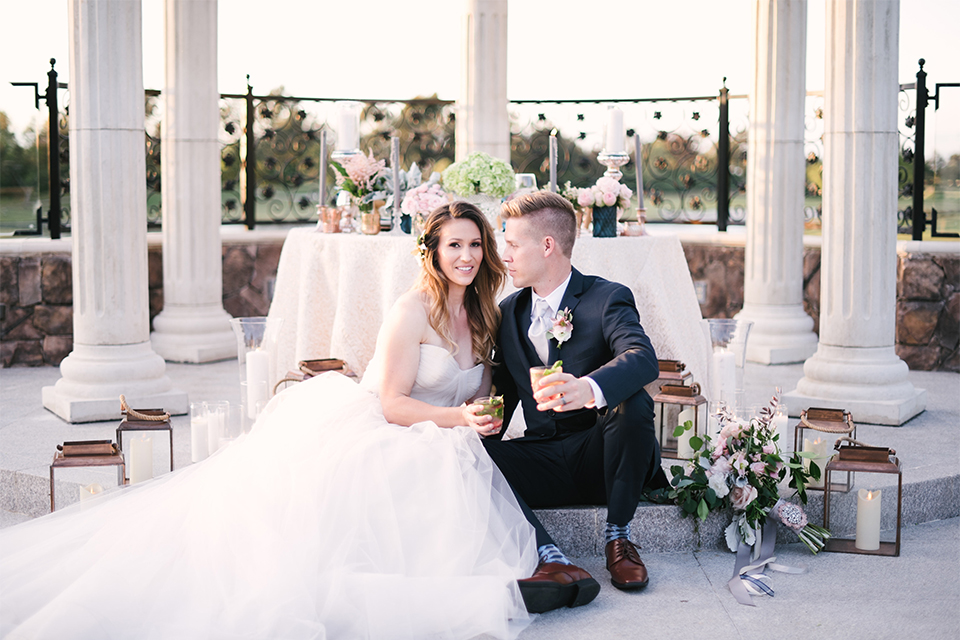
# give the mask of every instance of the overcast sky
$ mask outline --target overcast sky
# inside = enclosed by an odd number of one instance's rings
[[[510,0],[508,34],[508,97],[512,99],[545,98],[628,98],[716,94],[724,75],[732,93],[748,93],[752,65],[750,0],[590,0]],[[248,72],[258,94],[282,85],[290,95],[402,99],[437,93],[442,98],[457,99],[459,89],[462,0],[365,0],[361,2],[302,0],[219,0],[219,91],[243,93]],[[11,81],[44,82],[49,58],[56,57],[61,80],[68,81],[67,0],[2,0],[3,36],[0,40],[0,108],[12,118],[15,129],[26,127],[36,115],[30,90],[9,86]],[[915,79],[917,58],[925,57],[930,82],[960,82],[960,3],[956,0],[905,0],[901,2],[899,80],[906,83]],[[142,0],[144,87],[163,89],[163,0]],[[807,87],[822,90],[824,74],[824,1],[812,0],[808,6]],[[949,95],[960,114],[960,88]]]

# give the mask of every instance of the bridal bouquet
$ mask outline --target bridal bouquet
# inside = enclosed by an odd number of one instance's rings
[[[515,173],[508,163],[482,152],[473,152],[464,159],[449,166],[443,173],[442,181],[446,189],[463,197],[481,194],[497,198],[505,197],[515,190]]]
[[[780,499],[779,483],[790,475],[789,487],[794,488],[802,504],[807,502],[805,487],[809,478],[820,479],[821,471],[811,458],[805,471],[802,459],[815,456],[810,452],[796,452],[788,459],[784,459],[777,444],[779,437],[771,421],[779,398],[775,394],[770,404],[747,422],[737,418],[730,409],[723,407],[717,415],[721,428],[716,443],[708,436],[693,436],[689,441],[695,452],[693,459],[684,466],[671,466],[673,488],[668,494],[683,510],[683,515],[694,514],[704,521],[710,511],[732,507],[735,516],[726,531],[727,545],[736,552],[740,542],[752,547],[756,542],[758,533],[768,518],[773,518],[792,528],[814,555],[821,550],[830,533],[825,529],[809,523],[800,507]],[[693,426],[689,421],[675,429],[675,437]]]
[[[577,202],[582,207],[593,207],[616,206],[620,208],[629,208],[632,192],[627,186],[612,178],[604,176],[597,180],[596,184],[589,188],[578,189]]]
[[[336,180],[337,186],[351,194],[362,212],[372,212],[374,200],[382,198],[386,185],[385,161],[375,159],[371,151],[366,157],[361,153],[348,157],[341,166],[340,162],[332,161],[332,165],[337,172]]]

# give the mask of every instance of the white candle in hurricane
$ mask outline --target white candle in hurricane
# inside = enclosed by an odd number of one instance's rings
[[[195,463],[203,460],[207,458],[209,454],[208,445],[208,420],[206,416],[200,417],[199,416],[191,418],[191,461]]]
[[[138,437],[132,438],[130,442],[130,455],[127,464],[127,469],[131,485],[151,479],[153,476],[152,461],[153,463],[152,446],[152,439],[148,436],[142,434]]]
[[[400,140],[398,136],[393,136],[391,139],[391,157],[390,155],[393,186],[393,208],[394,222],[399,224],[399,214],[402,195],[400,184]]]
[[[881,500],[881,490],[869,491],[865,489],[859,489],[857,499],[857,517],[855,547],[862,550],[878,550],[880,546]]]
[[[339,122],[338,139],[337,150],[353,150],[359,148],[359,113],[354,103],[346,103],[340,107],[338,122]]]
[[[814,488],[823,488],[825,480],[825,466],[828,459],[827,450],[827,443],[823,438],[818,438],[811,440],[804,438],[803,445],[803,451],[807,452],[811,452],[816,454],[812,460],[820,468],[821,477],[817,480],[811,478],[808,486]],[[803,463],[804,469],[809,472],[811,459],[804,458]]]
[[[677,454],[678,458],[687,459],[691,459],[694,455],[694,451],[690,442],[691,437],[695,434],[692,425],[689,429],[684,431],[678,439],[677,450]],[[687,421],[694,422],[696,409],[695,407],[689,407],[680,412],[678,421],[680,425],[684,425]]]
[[[269,352],[263,349],[257,349],[246,353],[247,408],[250,418],[256,419],[259,410],[269,399],[269,372],[270,356]]]
[[[607,127],[605,137],[605,146],[604,151],[607,153],[622,153],[625,148],[625,132],[623,126],[623,111],[617,107],[612,107],[608,109],[607,118]]]
[[[732,352],[723,348],[719,348],[712,354],[711,369],[713,396],[714,400],[732,403],[736,402],[736,355]]]

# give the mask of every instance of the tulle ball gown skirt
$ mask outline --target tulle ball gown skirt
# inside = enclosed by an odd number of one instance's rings
[[[506,483],[484,451],[477,435],[467,428],[441,429],[428,422],[404,428],[386,423],[376,396],[338,374],[327,374],[292,387],[273,400],[252,431],[208,460],[145,483],[103,495],[82,511],[78,505],[0,532],[0,636],[7,638],[174,639],[426,638],[515,637],[529,621],[515,580],[531,575],[537,564],[534,536]]]

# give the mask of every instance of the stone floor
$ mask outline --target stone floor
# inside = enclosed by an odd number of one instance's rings
[[[603,547],[597,530],[603,521],[603,509],[570,509],[545,515],[562,546],[605,585],[597,601],[586,607],[543,614],[523,633],[522,638],[686,638],[700,633],[716,640],[767,636],[779,638],[958,638],[960,632],[960,504],[960,374],[911,371],[910,382],[928,391],[928,410],[901,427],[859,426],[858,437],[868,443],[895,447],[903,464],[905,489],[904,525],[901,557],[893,558],[824,553],[814,558],[798,543],[777,545],[780,562],[807,565],[810,572],[800,575],[772,574],[776,598],[755,598],[756,608],[738,605],[725,587],[733,567],[733,556],[722,549],[718,537],[695,541],[693,521],[677,519],[675,507],[646,506],[638,510],[635,526],[652,579],[650,588],[640,593],[622,593],[610,586],[598,551]],[[11,526],[49,511],[48,468],[55,446],[64,440],[114,438],[116,422],[69,425],[41,407],[39,390],[60,378],[57,368],[0,369],[0,527]],[[168,364],[168,373],[176,386],[189,392],[191,400],[239,400],[236,361],[199,365]],[[776,385],[791,390],[803,373],[800,365],[770,366],[748,365],[746,377],[749,403],[764,403]],[[175,467],[189,465],[189,419],[173,418]],[[77,483],[111,480],[110,474],[76,474],[58,484],[58,499],[75,499]],[[159,473],[166,469],[166,449],[155,445],[155,469]],[[807,512],[814,513],[819,503],[813,500]]]

